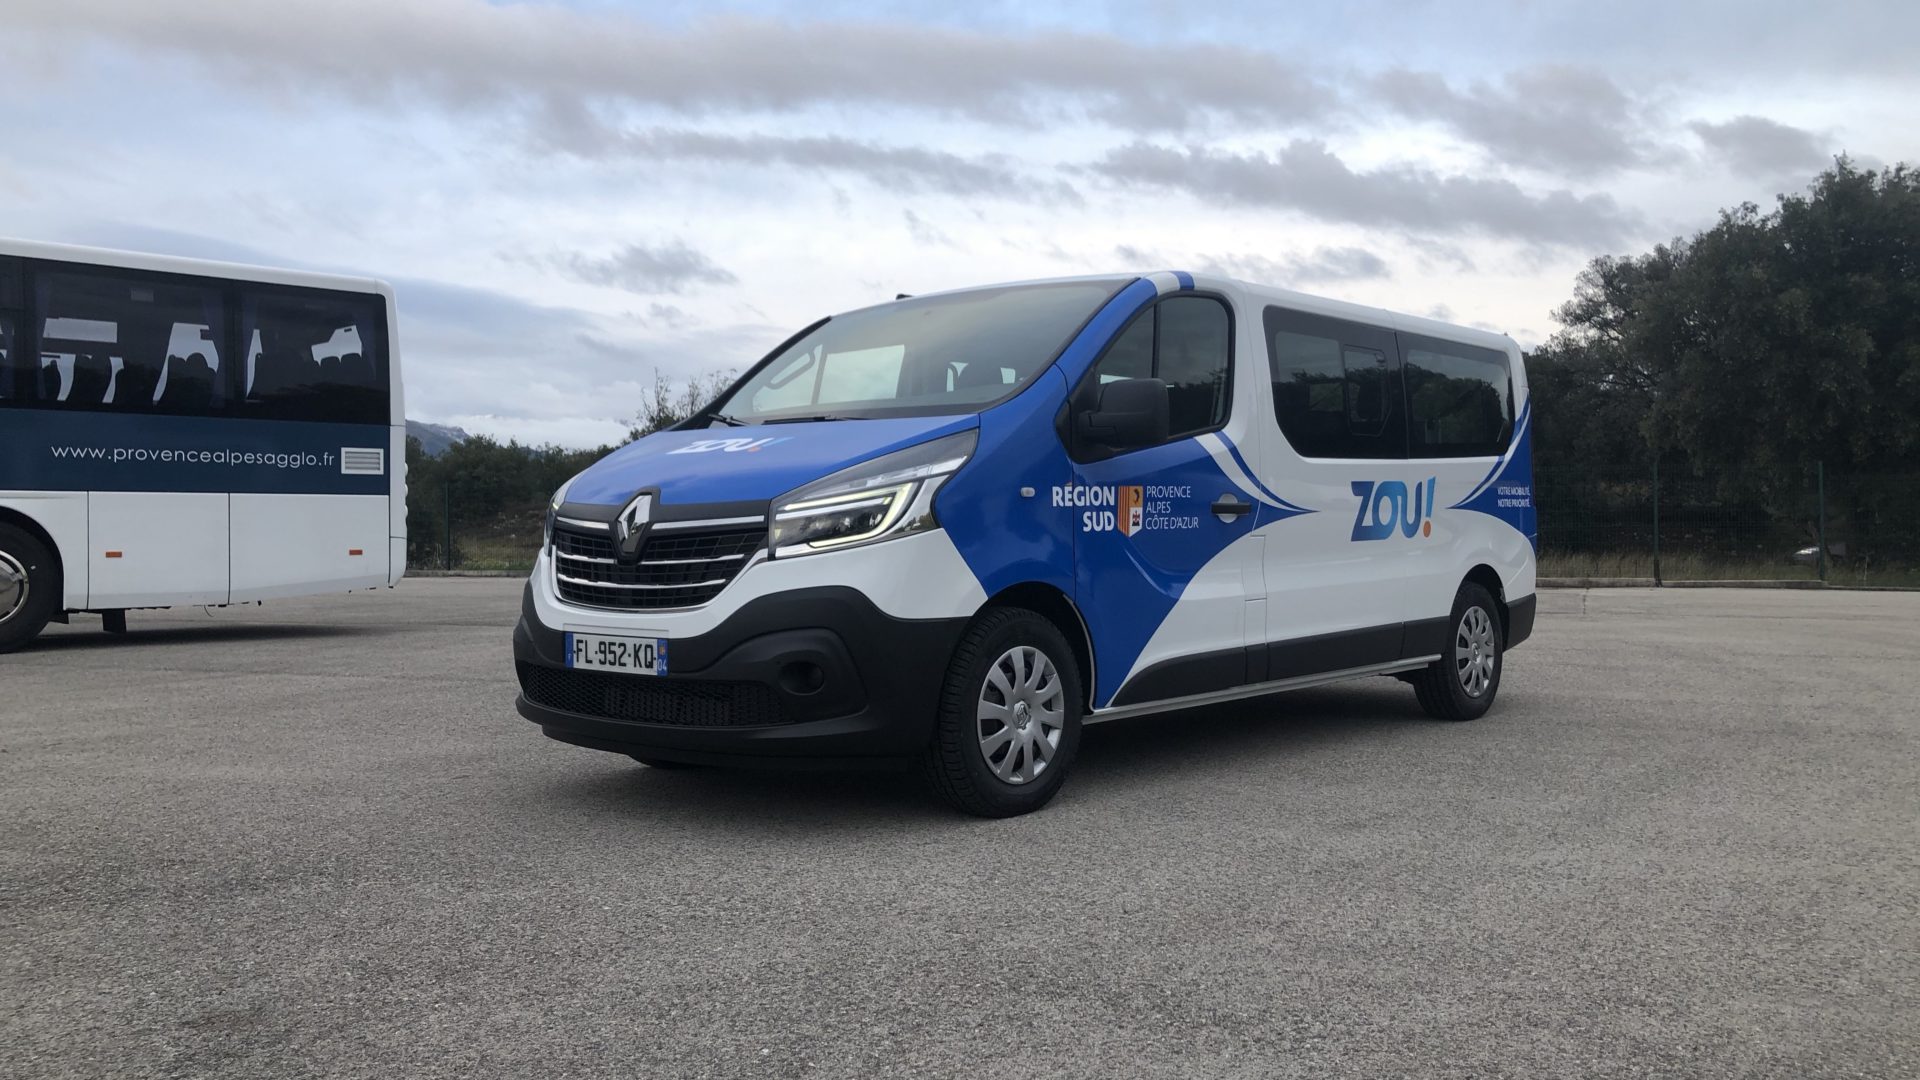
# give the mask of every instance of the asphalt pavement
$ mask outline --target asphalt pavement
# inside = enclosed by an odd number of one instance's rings
[[[433,578],[388,591],[231,610],[133,613],[125,638],[87,618],[0,662],[0,1077],[1078,1077],[1471,1076],[1908,1077],[1920,1075],[1920,594],[1710,590],[1545,591],[1535,638],[1512,655],[1496,710],[1470,725],[1426,721],[1402,683],[1379,678],[1227,707],[1090,727],[1071,782],[1047,811],[1006,822],[965,819],[930,801],[910,777],[667,771],[550,741],[514,713],[509,639],[518,581]]]

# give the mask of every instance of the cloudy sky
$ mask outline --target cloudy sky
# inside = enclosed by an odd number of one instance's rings
[[[619,437],[656,369],[671,377],[743,366],[812,318],[894,296],[999,280],[1152,268],[1203,269],[1502,330],[1528,345],[1545,338],[1579,268],[1594,254],[1633,252],[1710,223],[1718,208],[1799,188],[1838,151],[1870,164],[1920,160],[1920,5],[1909,2],[1572,3],[1367,0],[1314,4],[817,2],[721,4],[441,0],[6,0],[0,59],[9,74],[0,121],[0,235],[348,271],[387,278],[398,290],[411,415],[506,437],[586,446]]]

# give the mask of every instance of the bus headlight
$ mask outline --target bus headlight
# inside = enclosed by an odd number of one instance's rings
[[[875,542],[938,528],[932,509],[933,496],[943,482],[967,462],[977,443],[977,430],[968,430],[872,459],[796,490],[776,500],[771,513],[769,551],[775,557],[787,557]]]

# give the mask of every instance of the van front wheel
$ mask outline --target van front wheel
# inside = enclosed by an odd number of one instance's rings
[[[955,651],[940,697],[936,728],[925,758],[925,770],[932,789],[958,810],[983,817],[1010,817],[1040,809],[1057,793],[1078,750],[1083,698],[1072,650],[1058,629],[1044,617],[1020,608],[996,608],[983,613],[969,627]]]
[[[1495,601],[1483,586],[1468,581],[1458,591],[1450,617],[1450,631],[1441,657],[1415,674],[1412,680],[1420,706],[1433,718],[1451,721],[1466,721],[1479,718],[1490,709],[1498,690],[1503,667],[1504,638]]]
[[[14,525],[0,524],[0,653],[14,650],[36,637],[52,617],[61,600],[60,575],[51,553],[35,536]]]

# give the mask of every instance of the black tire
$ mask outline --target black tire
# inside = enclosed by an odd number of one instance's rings
[[[931,789],[954,808],[979,817],[1004,818],[1032,812],[1049,803],[1065,781],[1078,748],[1084,699],[1073,651],[1059,630],[1047,619],[1023,608],[994,608],[975,618],[956,647],[940,696],[935,730],[924,759],[925,776]],[[988,690],[989,675],[1017,649],[1036,650],[1053,670],[1053,680],[1046,680],[1044,667],[1026,668],[1040,673],[1030,694],[1006,706],[1017,710],[1028,697],[1053,708],[1037,715],[1030,705],[1017,714],[1019,723],[1005,725],[1010,738],[996,764],[983,751],[980,712],[987,697],[1005,697],[998,689]],[[1047,738],[1046,714],[1058,714],[1057,743]],[[1026,771],[1025,779],[1007,779],[994,772],[1003,765],[1016,778]],[[1004,682],[1013,669],[1005,666],[998,677]],[[1031,749],[1042,742],[1049,750]]]
[[[62,602],[62,577],[57,562],[44,543],[32,534],[14,525],[0,523],[0,572],[5,572],[6,580],[0,582],[0,653],[13,651],[35,638],[59,609]],[[14,591],[16,574],[24,577],[25,596],[18,596]]]
[[[1491,707],[1497,694],[1504,667],[1505,631],[1494,599],[1483,586],[1465,581],[1457,592],[1449,620],[1449,628],[1443,657],[1416,673],[1412,681],[1421,708],[1432,718],[1449,721],[1471,721],[1484,715]],[[1487,656],[1489,639],[1491,655],[1490,672],[1483,672],[1480,692],[1473,694],[1463,680],[1463,668]],[[1476,610],[1490,628],[1490,636],[1471,634],[1468,619]]]
[[[692,769],[701,768],[702,766],[684,762],[662,759],[634,754],[629,754],[632,759],[650,768],[665,770]]]

